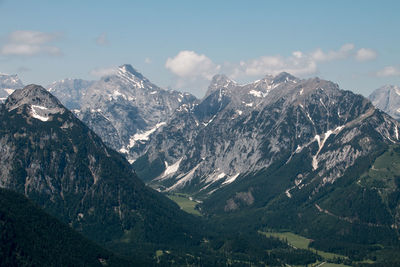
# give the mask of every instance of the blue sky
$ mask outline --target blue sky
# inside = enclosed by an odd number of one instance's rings
[[[259,79],[266,75],[286,71],[303,78],[318,76],[338,83],[342,88],[366,95],[384,84],[400,84],[400,1],[221,1],[36,1],[0,0],[0,73],[19,74],[25,84],[32,83],[46,85],[54,81],[69,78],[97,79],[119,65],[129,63],[157,85],[191,92],[202,97],[212,76],[218,73],[224,73],[239,82],[244,83]]]

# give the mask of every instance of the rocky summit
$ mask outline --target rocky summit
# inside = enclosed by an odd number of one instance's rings
[[[103,77],[98,81],[91,82],[79,80],[65,80],[51,84],[47,88],[55,95],[84,122],[101,137],[104,142],[125,155],[130,162],[137,158],[138,151],[132,148],[136,146],[140,146],[142,142],[148,140],[148,136],[163,125],[177,109],[184,109],[191,105],[197,99],[190,94],[163,89],[152,83],[129,64],[118,67],[113,74]]]

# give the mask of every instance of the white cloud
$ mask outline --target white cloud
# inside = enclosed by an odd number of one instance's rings
[[[102,46],[110,44],[109,43],[109,42],[107,38],[107,34],[106,33],[102,33],[101,35],[96,38],[96,42],[98,45],[102,45]]]
[[[350,44],[345,44],[338,50],[337,51],[333,50],[326,52],[323,51],[319,48],[313,52],[311,54],[311,58],[316,61],[318,62],[329,61],[335,60],[348,58],[351,54],[354,48],[354,44],[348,43]]]
[[[305,56],[302,52],[298,51],[292,52],[292,56],[286,58],[279,56],[266,56],[251,60],[247,61],[243,61],[234,67],[229,76],[235,79],[240,78],[251,76],[262,76],[268,74],[277,74],[284,71],[288,72],[294,75],[306,75],[314,73],[317,71],[317,65],[315,61],[311,60],[309,56]]]
[[[108,68],[97,68],[93,70],[90,71],[89,74],[96,77],[101,77],[116,74],[118,70],[118,68],[116,67],[110,67]]]
[[[327,62],[350,59],[356,59],[360,61],[367,61],[376,58],[377,54],[374,50],[367,48],[362,48],[356,51],[353,43],[348,43],[341,46],[339,49],[326,51],[318,48],[310,52],[306,52],[297,50],[292,52],[290,56],[272,55],[261,56],[257,58],[238,62],[225,62],[222,66],[218,65],[205,55],[197,53],[193,51],[181,51],[175,57],[167,59],[165,67],[178,77],[176,81],[177,87],[192,86],[190,87],[200,89],[207,86],[205,82],[210,80],[212,76],[220,72],[226,73],[230,78],[245,81],[270,74],[275,75],[281,72],[287,72],[299,77],[316,74],[318,70],[319,65]]]
[[[193,51],[189,51],[185,50],[180,52],[173,58],[168,58],[164,66],[175,75],[178,76],[173,87],[183,89],[186,91],[190,92],[199,97],[203,96],[204,92],[213,76],[219,72],[221,68],[221,66],[214,63],[206,56],[202,54],[198,54]]]
[[[60,53],[60,49],[56,47],[52,46],[28,45],[30,44],[17,44],[13,43],[11,44],[7,44],[3,46],[1,50],[1,54],[6,55],[32,56],[40,53],[54,55],[59,55]]]
[[[358,61],[362,61],[361,62],[375,59],[377,56],[377,52],[374,51],[374,50],[366,48],[362,48],[357,51],[355,56]]]
[[[400,69],[397,68],[393,66],[388,66],[377,72],[376,73],[377,76],[380,77],[396,76],[400,76]]]
[[[144,61],[146,64],[151,64],[152,62],[152,60],[150,58],[146,57]]]
[[[291,54],[295,57],[298,58],[302,58],[303,57],[303,53],[300,51],[295,51]]]
[[[283,57],[278,55],[272,56],[265,56],[250,60],[241,62],[238,64],[230,64],[231,71],[226,72],[233,78],[244,78],[254,76],[260,76],[268,74],[274,75],[284,71],[297,76],[304,76],[314,74],[318,71],[318,65],[325,62],[349,59],[354,57],[360,61],[367,61],[376,58],[377,54],[374,50],[366,48],[361,48],[356,53],[354,44],[349,43],[343,45],[337,50],[324,51],[319,48],[311,52],[307,53],[300,51],[294,51],[291,56]]]
[[[182,78],[197,79],[204,79],[211,80],[212,76],[220,70],[220,66],[215,64],[206,56],[202,54],[198,54],[193,51],[186,51],[188,50],[179,52],[174,58],[168,58],[165,65],[166,68],[176,75]]]
[[[41,54],[57,55],[61,54],[60,48],[47,44],[57,39],[58,34],[50,33],[46,33],[35,31],[13,31],[8,37],[8,42],[0,48],[0,54],[5,55],[30,56]]]

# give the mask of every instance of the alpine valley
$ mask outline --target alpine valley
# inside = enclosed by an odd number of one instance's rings
[[[317,78],[301,79],[284,72],[242,86],[224,75],[214,76],[203,99],[198,99],[187,93],[163,89],[153,84],[130,65],[122,65],[112,74],[95,81],[66,79],[47,86],[47,90],[37,85],[29,85],[20,90],[22,83],[14,75],[11,94],[0,107],[0,186],[24,195],[54,217],[105,249],[92,245],[89,255],[97,251],[117,264],[200,266],[272,266],[319,264],[325,263],[364,266],[395,266],[400,264],[400,141],[396,102],[388,100],[395,89],[373,94],[370,99],[342,89],[335,83]],[[385,100],[387,109],[378,105]]]

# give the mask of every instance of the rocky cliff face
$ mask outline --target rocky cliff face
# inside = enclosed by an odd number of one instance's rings
[[[390,115],[397,120],[399,120],[400,118],[400,87],[391,85],[387,85],[382,87],[375,90],[369,97],[370,101],[374,104],[373,105]]]
[[[388,144],[397,143],[399,139],[397,122],[377,109],[365,98],[348,91],[340,90],[337,84],[316,78],[305,80],[301,80],[286,73],[282,73],[274,77],[267,75],[264,79],[245,85],[239,85],[224,76],[215,76],[206,95],[201,102],[186,109],[179,110],[161,130],[152,135],[145,149],[146,154],[134,163],[134,167],[147,178],[153,178],[148,181],[160,190],[188,192],[205,197],[220,189],[267,169],[279,162],[290,163],[294,156],[301,154],[305,161],[292,185],[285,190],[287,197],[291,198],[291,191],[296,188],[301,188],[318,176],[322,179],[315,186],[316,191],[325,185],[334,183],[350,167],[360,158],[374,151],[380,142]],[[147,172],[150,167],[153,173]]]
[[[118,153],[106,146],[98,136],[80,121],[53,96],[41,86],[30,85],[22,89],[14,91],[0,108],[0,187],[7,188],[23,194],[38,204],[50,213],[91,239],[104,243],[117,242],[122,238],[128,243],[139,244],[142,248],[149,244],[157,245],[169,243],[179,243],[192,238],[191,228],[194,224],[193,219],[180,210],[178,206],[162,195],[148,188],[139,180],[128,162]],[[192,222],[190,226],[185,223]]]
[[[164,90],[152,83],[130,65],[122,65],[117,69],[115,74],[104,77],[98,81],[94,82],[88,82],[73,80],[65,80],[48,86],[49,90],[57,96],[69,108],[73,109],[74,113],[103,139],[105,143],[124,154],[132,162],[137,156],[137,152],[132,148],[136,145],[140,145],[142,141],[146,141],[149,135],[159,128],[163,126],[170,116],[178,109],[184,108],[195,101],[195,97],[187,93],[182,93],[175,91]]]

